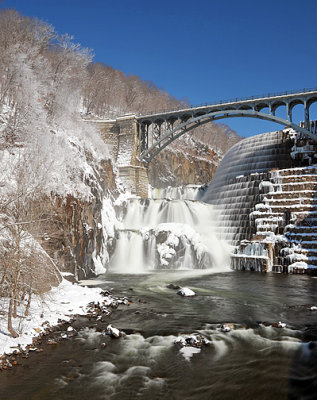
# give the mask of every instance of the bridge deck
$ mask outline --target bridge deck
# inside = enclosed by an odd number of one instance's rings
[[[297,91],[294,90],[264,95],[232,99],[203,104],[184,108],[182,107],[178,109],[157,111],[137,116],[137,119],[141,122],[147,119],[152,119],[158,117],[166,118],[180,114],[190,113],[202,111],[202,112],[211,111],[216,109],[235,108],[242,106],[248,106],[249,109],[261,103],[267,105],[277,103],[289,104],[293,101],[300,100],[304,103],[304,101],[312,97],[317,96],[317,88],[302,89]]]

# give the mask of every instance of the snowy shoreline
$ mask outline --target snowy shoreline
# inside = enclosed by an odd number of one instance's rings
[[[106,297],[101,293],[102,289],[98,287],[91,288],[77,284],[73,284],[63,278],[58,287],[54,287],[48,292],[42,296],[35,296],[33,297],[28,317],[21,316],[20,313],[18,318],[13,319],[13,325],[20,337],[13,338],[7,330],[7,319],[5,313],[0,314],[0,358],[4,355],[10,355],[16,351],[24,351],[28,346],[32,346],[33,340],[41,335],[45,334],[47,327],[52,327],[62,322],[68,322],[77,315],[87,315],[89,308],[89,303],[102,303],[106,306],[110,306],[113,302],[112,296]],[[6,309],[6,304],[2,304],[2,309]]]

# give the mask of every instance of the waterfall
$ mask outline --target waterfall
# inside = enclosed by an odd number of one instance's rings
[[[228,268],[229,262],[227,244],[220,241],[215,236],[213,227],[214,223],[214,213],[212,205],[193,200],[197,195],[199,189],[198,185],[180,188],[152,189],[150,199],[131,198],[124,201],[118,209],[118,221],[115,237],[116,241],[115,249],[111,259],[109,269],[114,272],[127,273],[139,273],[153,271],[157,269],[182,269],[187,270],[219,267]]]
[[[293,141],[287,130],[284,131],[270,132],[245,139],[239,142],[228,151],[218,167],[205,195],[202,200],[213,205],[217,213],[217,218],[218,234],[220,238],[224,239],[233,244],[238,244],[241,240],[250,239],[255,232],[254,228],[250,223],[250,214],[254,209],[255,204],[260,203],[267,190],[260,182],[270,180],[270,170],[276,169],[289,168],[292,163],[290,155],[290,151]]]
[[[163,199],[186,200],[196,200],[200,187],[201,186],[195,185],[185,185],[187,186],[173,187],[170,186],[166,188],[152,188],[150,192],[150,198],[155,199]]]

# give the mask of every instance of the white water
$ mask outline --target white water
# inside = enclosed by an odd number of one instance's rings
[[[172,187],[170,186],[166,188],[151,188],[150,194],[150,198],[155,199],[163,199],[186,200],[196,200],[200,186],[196,185],[189,185],[185,186],[177,187]]]
[[[228,249],[226,244],[218,240],[214,233],[214,222],[213,207],[208,204],[190,200],[170,199],[172,194],[179,198],[180,190],[174,187],[167,191],[169,199],[146,199],[132,198],[127,201],[126,208],[121,210],[121,215],[117,216],[121,222],[116,235],[117,239],[115,251],[110,262],[110,268],[111,272],[128,273],[145,273],[157,269],[176,269],[186,270],[216,268],[228,269],[229,263]],[[188,197],[193,198],[199,189],[191,187],[188,190]],[[187,197],[186,188],[182,187],[181,192],[183,198]]]

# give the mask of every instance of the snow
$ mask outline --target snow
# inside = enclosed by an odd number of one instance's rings
[[[112,200],[108,197],[106,195],[103,199],[101,213],[101,223],[98,224],[98,229],[101,225],[103,238],[102,245],[100,251],[100,255],[96,256],[96,251],[95,249],[92,256],[93,258],[95,268],[94,273],[97,275],[102,274],[106,272],[106,266],[109,262],[110,258],[107,247],[108,242],[113,239],[115,235],[115,227],[118,227],[120,225],[117,219]]]
[[[119,338],[121,335],[119,329],[112,327],[112,325],[108,325],[107,328],[107,333],[111,336],[115,338]]]
[[[181,288],[177,293],[178,294],[185,297],[191,297],[196,296],[196,293],[190,289],[186,287],[185,288]]]
[[[179,351],[185,359],[186,361],[190,361],[190,360],[193,355],[201,352],[201,349],[199,348],[194,347],[190,346],[183,346]]]
[[[168,232],[167,240],[162,244],[158,244],[157,249],[160,256],[161,263],[164,265],[168,265],[168,260],[176,253],[174,248],[178,246],[180,238],[185,238],[192,245],[196,252],[199,261],[202,258],[203,254],[209,252],[208,248],[204,242],[204,240],[199,233],[195,231],[192,227],[186,224],[176,223],[160,223],[155,229],[155,235],[158,236],[160,232]]]
[[[265,189],[266,192],[272,192],[274,189],[273,184],[269,181],[261,181],[259,185],[259,190],[261,191]]]
[[[302,261],[296,261],[288,266],[289,270],[289,272],[291,272],[295,269],[304,269],[302,270],[311,269],[316,269],[317,267],[316,265],[308,264],[306,262]]]
[[[295,269],[307,269],[308,267],[307,263],[302,261],[297,261],[293,263],[288,266],[289,272],[291,272]]]
[[[265,212],[269,210],[270,210],[270,209],[269,205],[263,203],[259,203],[255,205],[255,210],[259,211],[261,210],[265,210],[262,212]]]
[[[52,326],[57,324],[59,319],[69,321],[73,315],[77,314],[81,315],[85,314],[88,303],[93,302],[102,302],[106,299],[100,294],[101,288],[93,288],[83,287],[76,284],[72,284],[66,280],[62,280],[59,286],[52,288],[47,294],[40,296],[33,296],[29,313],[30,317],[21,317],[13,320],[13,326],[20,335],[18,338],[12,338],[7,330],[7,320],[5,315],[0,315],[0,355],[4,353],[9,354],[21,345],[22,350],[28,345],[32,345],[32,337],[38,336],[42,332],[43,332],[47,322]],[[2,309],[7,309],[8,303],[7,299],[2,299]],[[106,298],[109,303],[111,300]]]
[[[123,193],[122,191],[116,200],[115,199],[114,205],[120,207],[121,207],[126,204],[127,204],[130,199],[135,199],[139,198],[138,196],[134,195],[133,195],[128,191],[123,191]]]
[[[106,269],[103,264],[99,255],[96,256],[96,251],[95,249],[92,255],[93,260],[94,264],[94,272],[97,276],[98,275],[102,274],[106,272]]]

